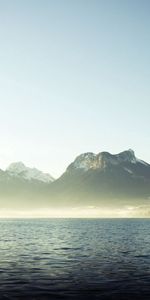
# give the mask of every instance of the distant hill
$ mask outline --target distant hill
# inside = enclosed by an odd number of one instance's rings
[[[12,209],[25,208],[29,208],[42,207],[44,201],[48,200],[49,198],[48,192],[50,184],[55,180],[50,174],[44,173],[39,170],[35,168],[31,168],[27,167],[21,162],[13,163],[4,171],[0,170],[0,208],[8,208]]]

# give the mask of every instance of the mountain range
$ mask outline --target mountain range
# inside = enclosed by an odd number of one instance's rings
[[[0,208],[13,208],[18,209],[18,207],[22,208],[47,207],[59,207],[92,206],[113,206],[142,203],[149,203],[150,199],[150,164],[136,157],[133,150],[129,149],[118,154],[112,154],[108,152],[101,152],[97,154],[89,152],[79,155],[67,168],[65,172],[56,180],[51,175],[42,172],[35,168],[26,167],[22,162],[13,163],[4,171],[0,169]]]

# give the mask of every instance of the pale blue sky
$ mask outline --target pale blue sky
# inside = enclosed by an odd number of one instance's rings
[[[13,161],[22,161],[30,166],[35,166],[57,177],[64,171],[67,166],[78,154],[89,151],[94,152],[108,151],[116,153],[132,147],[135,151],[137,156],[150,162],[150,123],[149,119],[150,111],[150,1],[146,0],[24,0],[0,0],[0,167],[4,168]]]

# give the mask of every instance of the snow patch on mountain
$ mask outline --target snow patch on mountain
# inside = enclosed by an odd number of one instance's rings
[[[76,158],[75,162],[74,163],[74,168],[87,170],[89,169],[92,164],[93,166],[93,164],[95,160],[96,154],[89,152],[88,153],[82,154]]]
[[[128,168],[125,167],[124,170],[131,174],[133,174],[133,171],[132,171]]]
[[[134,151],[132,149],[128,149],[130,150],[127,150],[115,155],[108,152],[101,152],[97,154],[91,153],[93,152],[84,153],[78,156],[72,164],[71,163],[67,169],[67,171],[75,170],[76,169],[80,169],[84,171],[87,171],[91,169],[105,169],[106,167],[107,166],[124,164],[125,163],[135,164],[140,163],[145,165],[149,165],[143,161],[136,158]],[[128,171],[129,173],[129,168]]]
[[[135,154],[133,150],[131,149],[124,151],[116,155],[113,155],[121,162],[129,162],[134,164],[137,163],[137,157],[136,159]]]
[[[49,183],[53,181],[54,181],[54,179],[51,175],[47,173],[43,173],[43,172],[35,168],[30,168],[26,166],[21,162],[16,162],[11,164],[10,164],[8,168],[6,169],[7,173],[11,176],[19,177],[29,181],[32,180],[37,180],[45,183]]]
[[[136,158],[136,162],[138,162],[146,166],[150,165],[149,164],[142,160]]]

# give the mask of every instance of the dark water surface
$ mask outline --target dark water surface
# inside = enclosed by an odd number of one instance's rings
[[[134,219],[110,220],[112,219],[78,219],[12,220],[0,220],[0,299],[88,299],[150,299],[150,220]]]

